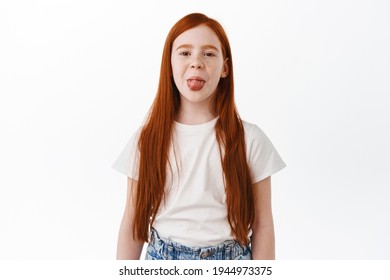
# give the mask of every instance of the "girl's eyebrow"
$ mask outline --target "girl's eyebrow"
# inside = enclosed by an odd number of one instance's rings
[[[175,49],[177,50],[182,48],[186,49],[190,49],[193,48],[193,45],[189,44],[184,44],[179,46]],[[213,45],[206,45],[202,46],[202,49],[212,49],[218,52],[219,51],[218,48]]]

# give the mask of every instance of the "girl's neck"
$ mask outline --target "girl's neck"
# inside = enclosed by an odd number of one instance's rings
[[[209,109],[210,108],[196,108],[192,107],[180,106],[180,107],[175,119],[178,123],[180,123],[188,125],[195,125],[202,124],[208,122],[212,120],[217,116],[213,115]]]

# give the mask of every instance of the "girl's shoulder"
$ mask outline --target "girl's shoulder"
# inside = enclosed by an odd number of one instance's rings
[[[269,137],[267,135],[257,124],[249,122],[242,120],[245,135],[246,143],[247,146],[271,147],[273,146],[271,141]]]
[[[241,120],[243,125],[244,130],[246,138],[253,138],[253,136],[259,137],[263,137],[266,136],[262,129],[256,124],[243,120]]]

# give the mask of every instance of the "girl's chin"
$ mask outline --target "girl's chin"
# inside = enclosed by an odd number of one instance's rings
[[[211,94],[206,95],[202,94],[201,95],[199,91],[195,92],[194,91],[183,94],[181,92],[180,95],[181,101],[194,103],[198,103],[209,102],[211,97]]]

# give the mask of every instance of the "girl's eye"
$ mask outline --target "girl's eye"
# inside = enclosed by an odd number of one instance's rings
[[[188,56],[191,54],[187,51],[184,51],[179,54],[182,56]]]
[[[211,52],[206,52],[204,55],[208,57],[212,57],[216,55],[215,54]]]

